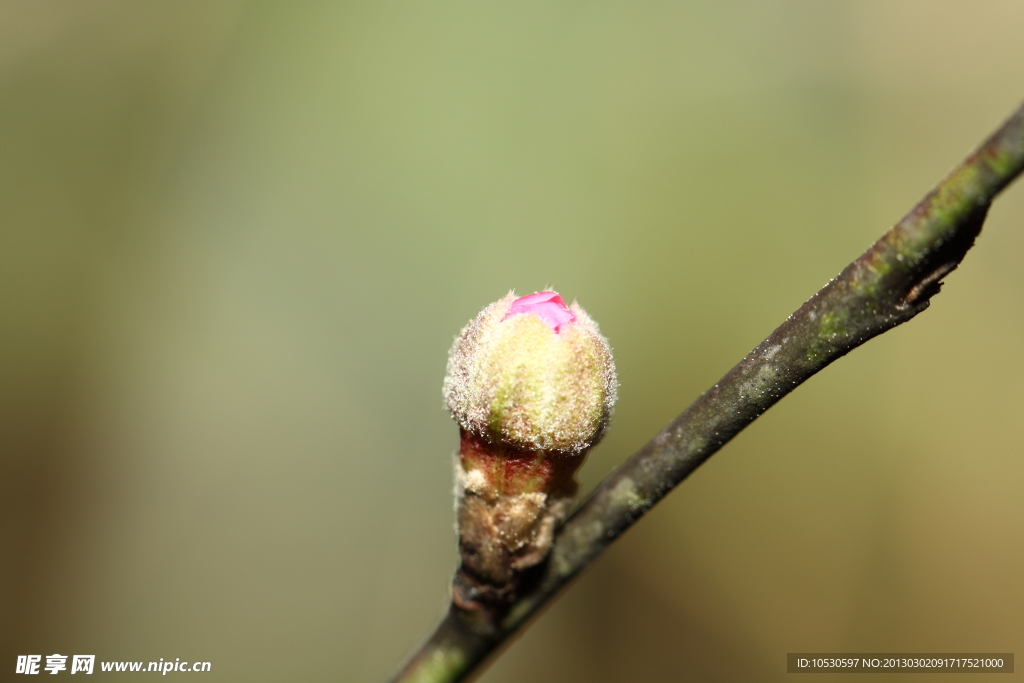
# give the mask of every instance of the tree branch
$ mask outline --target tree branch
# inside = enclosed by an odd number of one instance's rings
[[[1024,104],[1005,123],[886,234],[803,305],[754,350],[652,440],[601,483],[561,528],[548,560],[531,579],[530,587],[496,624],[452,606],[434,634],[393,679],[393,683],[444,683],[465,680],[481,663],[609,545],[697,467],[785,395],[826,366],[877,335],[907,321],[926,309],[947,274],[956,269],[979,233],[992,199],[1024,170]]]

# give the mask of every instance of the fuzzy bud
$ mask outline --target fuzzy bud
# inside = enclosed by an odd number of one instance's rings
[[[516,299],[513,292],[483,310],[461,333],[451,350],[444,390],[449,410],[461,427],[488,442],[530,450],[554,451],[571,454],[584,452],[603,437],[616,397],[615,369],[608,344],[588,315],[575,302],[569,307],[555,292],[541,292]]]
[[[467,609],[499,609],[513,600],[522,573],[547,557],[555,530],[569,513],[576,490],[574,475],[588,450],[600,440],[606,430],[616,396],[617,380],[609,346],[590,317],[575,302],[569,307],[556,292],[540,292],[516,299],[513,292],[483,310],[458,336],[450,353],[444,390],[447,406],[460,427],[461,446],[456,468],[461,561],[453,592],[456,603]]]

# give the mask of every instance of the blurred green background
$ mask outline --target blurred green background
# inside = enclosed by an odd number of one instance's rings
[[[458,432],[443,409],[440,390],[449,344],[465,322],[512,287],[522,295],[550,286],[587,307],[615,348],[622,390],[612,429],[580,475],[589,489],[693,400],[906,211],[1024,98],[1024,3],[1007,1],[538,2],[496,3],[2,0],[0,18],[0,664],[8,672],[18,654],[93,653],[100,660],[211,660],[210,681],[381,681],[428,631],[443,611],[454,560],[451,460]],[[1024,651],[1024,393],[1024,188],[1017,182],[995,205],[980,240],[927,313],[839,361],[770,411],[675,491],[578,581],[480,679],[485,682],[782,681],[789,651]]]

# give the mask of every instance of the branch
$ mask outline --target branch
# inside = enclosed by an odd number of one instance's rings
[[[955,270],[979,233],[992,199],[1024,170],[1024,104],[1004,124],[864,254],[804,304],[752,352],[638,452],[602,482],[559,531],[548,560],[504,617],[494,623],[453,606],[432,636],[391,683],[445,683],[465,680],[485,659],[630,526],[709,457],[785,395],[826,366],[872,338],[911,319],[928,307],[931,297],[939,292],[942,278]]]

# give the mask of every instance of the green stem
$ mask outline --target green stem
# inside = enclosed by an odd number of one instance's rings
[[[445,683],[461,681],[479,669],[481,663],[633,523],[721,447],[775,403],[820,370],[873,337],[907,321],[926,309],[941,285],[941,279],[957,267],[979,233],[991,200],[1024,170],[1024,104],[997,131],[955,169],[891,230],[803,305],[752,352],[638,452],[602,482],[560,530],[541,576],[498,623],[481,623],[453,606],[436,631],[391,683]]]

